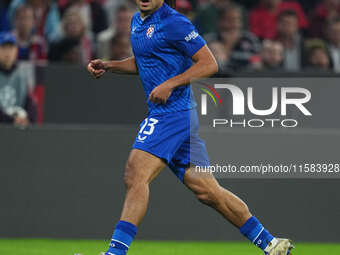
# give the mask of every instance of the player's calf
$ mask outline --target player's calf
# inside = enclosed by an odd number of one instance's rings
[[[200,202],[209,206],[217,210],[220,214],[237,227],[241,227],[251,216],[251,215],[247,206],[243,201],[233,194],[219,185],[215,178],[211,175],[201,174],[197,174],[194,170],[190,170],[186,172],[184,180],[185,185],[192,191]]]
[[[213,187],[209,185],[204,185],[203,182],[199,182],[201,183],[192,183],[187,185],[193,192],[198,200],[200,202],[211,207],[217,207],[219,202],[218,195],[218,191],[217,187]]]
[[[215,209],[234,225],[239,228],[241,233],[250,241],[265,252],[265,254],[276,255],[288,255],[292,247],[291,243],[274,237],[268,230],[264,228],[257,218],[251,215],[247,206],[241,199],[229,191],[220,186],[213,176],[207,176],[206,174],[200,175],[191,170],[188,170],[185,175],[184,180],[185,185],[191,190],[193,191],[196,196],[201,202],[214,208]]]

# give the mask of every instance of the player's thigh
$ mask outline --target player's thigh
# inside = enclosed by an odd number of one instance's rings
[[[197,195],[204,195],[202,194],[208,195],[212,195],[219,191],[220,187],[219,183],[217,181],[213,175],[209,173],[205,173],[196,171],[194,167],[192,167],[187,169],[185,174],[184,177],[184,184]]]
[[[147,152],[137,149],[133,149],[130,154],[126,164],[125,173],[125,182],[127,186],[132,185],[138,183],[150,183],[161,171],[166,166],[163,160]]]

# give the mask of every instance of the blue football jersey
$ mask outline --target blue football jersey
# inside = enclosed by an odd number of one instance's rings
[[[142,19],[139,12],[134,15],[131,24],[131,43],[141,81],[143,85],[147,101],[149,113],[153,114],[173,112],[187,110],[194,108],[196,104],[193,98],[193,93],[190,84],[176,88],[172,93],[166,104],[155,104],[148,100],[149,96],[153,89],[169,79],[184,72],[193,65],[191,57],[207,43],[204,40],[198,33],[196,29],[190,21],[183,15],[179,13],[164,3],[162,7],[152,14],[144,19]]]

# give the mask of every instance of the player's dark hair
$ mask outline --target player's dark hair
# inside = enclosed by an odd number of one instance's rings
[[[166,3],[171,7],[175,9],[176,7],[176,0],[165,0]]]

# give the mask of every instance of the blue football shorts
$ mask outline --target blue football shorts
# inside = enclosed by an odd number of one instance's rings
[[[177,177],[183,182],[186,169],[191,165],[196,166],[209,166],[210,164],[209,159],[204,141],[198,135],[199,126],[196,108],[191,110],[159,114],[150,114],[140,125],[140,129],[137,135],[133,148],[144,151],[164,160]]]

